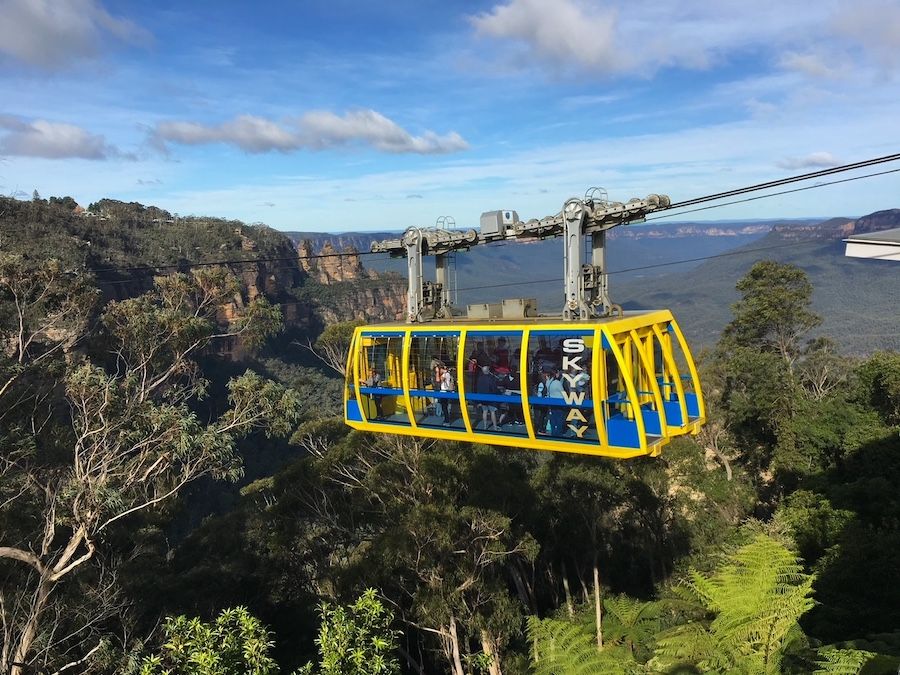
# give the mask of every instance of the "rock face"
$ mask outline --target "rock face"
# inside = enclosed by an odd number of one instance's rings
[[[853,232],[854,220],[847,218],[833,218],[825,221],[803,225],[796,224],[784,225],[776,225],[772,227],[772,232],[777,233],[784,239],[789,240],[821,239],[830,240],[843,238]]]
[[[406,283],[404,279],[388,274],[380,275],[373,270],[363,268],[358,249],[352,244],[346,245],[338,252],[330,241],[325,241],[320,251],[315,251],[312,240],[305,239],[298,246],[299,266],[311,280],[328,288],[315,299],[315,311],[327,323],[354,320],[380,322],[400,320],[405,315]]]
[[[806,225],[776,225],[772,229],[784,238],[797,240],[806,239],[840,240],[854,234],[865,234],[900,227],[900,209],[892,209],[872,213],[855,220],[851,218],[833,218],[817,223]]]
[[[862,234],[880,231],[900,227],[900,209],[892,209],[888,210],[880,211],[862,217],[855,221],[853,230],[847,234]]]
[[[344,246],[342,251],[338,252],[330,241],[326,241],[318,253],[314,253],[312,242],[308,239],[302,241],[298,247],[299,258],[302,269],[312,278],[320,283],[328,285],[336,282],[353,281],[361,279],[375,278],[379,275],[373,271],[364,269],[360,259],[359,250],[353,245]]]
[[[315,311],[324,319],[326,324],[354,320],[376,323],[402,321],[406,312],[406,281],[396,277],[385,277],[376,285],[347,284],[347,288],[342,290],[339,296],[319,304]]]

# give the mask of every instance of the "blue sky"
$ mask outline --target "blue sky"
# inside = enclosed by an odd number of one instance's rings
[[[620,201],[654,192],[682,200],[769,179],[900,151],[900,2],[881,0],[842,2],[663,0],[654,1],[514,0],[457,3],[403,0],[381,3],[312,0],[257,3],[70,0],[0,0],[0,194],[72,195],[83,205],[104,196],[156,205],[181,214],[213,215],[269,224],[275,228],[336,231],[430,226],[438,216],[451,215],[461,227],[475,225],[481,211],[513,207],[523,218],[554,214],[567,198],[599,185]],[[900,173],[696,214],[705,219],[856,215],[900,206]]]

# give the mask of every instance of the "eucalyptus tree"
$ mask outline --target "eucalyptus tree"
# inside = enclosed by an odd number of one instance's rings
[[[12,328],[12,359],[18,364],[6,371],[4,435],[0,436],[0,580],[0,614],[4,645],[0,657],[0,671],[17,675],[39,663],[45,668],[66,653],[83,654],[91,648],[84,643],[115,610],[106,601],[100,614],[76,610],[104,578],[115,587],[115,556],[103,548],[107,535],[128,518],[164,503],[199,478],[235,479],[241,475],[241,461],[235,441],[256,429],[268,434],[289,434],[297,415],[296,394],[249,372],[228,382],[228,408],[218,416],[203,418],[193,405],[205,396],[208,387],[195,358],[220,339],[239,339],[256,345],[280,327],[280,311],[261,297],[251,302],[224,328],[216,316],[239,295],[239,283],[228,271],[215,268],[158,278],[153,291],[132,299],[109,303],[99,316],[98,330],[83,342],[89,311],[73,297],[90,297],[77,280],[47,282],[43,295],[35,285],[36,271],[21,259],[3,266],[3,287],[14,306],[23,307],[20,297],[32,299]]]

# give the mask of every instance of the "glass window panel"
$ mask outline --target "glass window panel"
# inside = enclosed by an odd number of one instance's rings
[[[409,358],[409,382],[412,411],[418,426],[445,428],[449,430],[465,431],[465,424],[460,413],[458,387],[458,371],[456,363],[459,337],[457,333],[412,333]]]
[[[575,442],[598,443],[598,435],[595,418],[592,385],[592,360],[594,347],[594,332],[574,331],[535,331],[530,334],[528,357],[529,404],[535,433],[539,436]]]
[[[357,357],[357,350],[358,338],[354,337],[351,344],[347,367],[346,367],[344,388],[345,414],[346,418],[350,421],[359,422],[363,421],[356,397],[356,383],[353,374],[354,369],[353,365],[356,361]]]
[[[465,389],[467,410],[473,431],[481,433],[493,433],[517,436],[527,436],[522,404],[522,378],[519,372],[522,344],[522,331],[498,331],[474,331],[467,333],[465,349],[466,358]]]
[[[694,382],[687,364],[687,359],[675,334],[671,326],[665,334],[668,340],[675,358],[677,368],[679,369],[689,417],[699,417],[699,401]]]
[[[402,368],[403,334],[369,334],[363,333],[361,337],[362,347],[360,354],[360,379],[359,388],[363,401],[363,414],[367,421],[376,421],[382,423],[409,424],[402,384]]]

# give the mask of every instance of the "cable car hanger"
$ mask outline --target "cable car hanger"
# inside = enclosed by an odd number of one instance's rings
[[[586,321],[621,313],[621,308],[613,303],[609,297],[605,255],[607,231],[615,227],[644,221],[647,214],[671,207],[669,196],[652,194],[642,199],[634,198],[625,203],[609,201],[605,189],[591,187],[582,198],[568,199],[559,213],[539,219],[521,221],[515,210],[489,211],[480,216],[480,229],[455,230],[442,227],[409,227],[400,238],[372,242],[371,253],[387,252],[393,257],[406,257],[408,269],[407,323],[454,319],[448,271],[448,254],[499,241],[529,240],[564,237],[564,303],[561,314],[564,321]],[[427,255],[435,256],[435,281],[424,280],[423,258]],[[591,235],[591,261],[585,262],[585,235]]]

